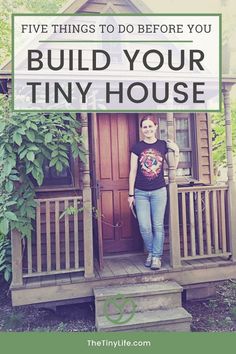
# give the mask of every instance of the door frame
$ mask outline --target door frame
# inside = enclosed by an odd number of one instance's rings
[[[97,113],[91,113],[91,123],[90,127],[91,145],[91,166],[92,188],[92,205],[97,211],[101,210],[100,188],[98,176],[99,176],[99,167],[98,142]],[[103,250],[102,229],[102,225],[101,216],[96,212],[97,217],[96,220],[96,229],[93,230],[94,236],[94,244],[97,248],[98,254],[98,263],[101,270],[104,266],[104,254]],[[95,220],[93,220],[93,224],[95,224]]]
[[[101,211],[100,185],[100,169],[99,152],[98,145],[99,147],[98,126],[98,117],[99,113],[95,112],[90,115],[91,119],[90,131],[91,142],[90,147],[91,155],[90,153],[91,169],[92,191],[92,199],[93,207],[95,207],[97,211]],[[94,227],[94,245],[98,253],[98,263],[101,270],[104,266],[104,249],[103,245],[102,224],[102,219],[98,212],[98,216],[96,220],[96,227]],[[139,124],[141,119],[140,114],[134,113],[131,115],[137,115],[136,127],[137,131],[137,138],[140,139],[140,131]],[[104,112],[107,114],[112,114],[109,112]]]

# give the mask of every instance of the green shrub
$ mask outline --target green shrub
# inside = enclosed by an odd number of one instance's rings
[[[213,160],[215,167],[224,166],[226,165],[226,143],[225,128],[225,124],[224,109],[222,109],[222,112],[217,113],[213,113],[211,114],[212,122],[212,130]],[[232,132],[233,140],[232,138],[233,146],[233,151],[234,157],[236,154],[236,102],[233,102],[232,106],[231,107],[231,116]]]
[[[58,173],[69,166],[69,149],[74,159],[78,156],[85,163],[85,151],[83,147],[83,139],[80,133],[80,123],[76,118],[76,114],[56,113],[45,114],[35,113],[16,113],[11,111],[10,101],[5,95],[0,95],[0,205],[0,233],[4,235],[8,235],[10,231],[15,229],[19,231],[22,237],[31,237],[33,227],[32,224],[35,218],[35,210],[36,206],[35,195],[35,187],[42,185],[44,178],[44,172],[43,168],[44,164],[49,164],[49,167],[55,168]]]
[[[0,234],[0,273],[2,273],[5,280],[5,281],[9,282],[11,278],[12,269],[11,262],[11,244],[9,239]]]
[[[20,328],[24,322],[24,314],[21,312],[15,312],[15,311],[5,317],[4,322],[4,329],[7,330],[15,330]]]

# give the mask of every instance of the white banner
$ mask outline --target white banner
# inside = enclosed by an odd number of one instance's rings
[[[220,15],[116,15],[112,16],[92,15],[78,15],[72,16],[14,15],[14,110],[72,111],[178,111],[219,110],[220,92]]]

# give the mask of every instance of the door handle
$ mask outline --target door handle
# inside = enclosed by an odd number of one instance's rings
[[[121,228],[123,226],[123,222],[120,220],[116,222],[114,226],[118,228]]]

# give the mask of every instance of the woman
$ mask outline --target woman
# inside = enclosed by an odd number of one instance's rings
[[[169,140],[167,141],[156,139],[157,124],[155,118],[148,114],[141,120],[140,125],[144,138],[143,140],[134,145],[131,151],[131,158],[129,180],[129,195],[128,200],[130,208],[135,205],[140,231],[146,248],[149,253],[144,265],[154,270],[161,268],[161,257],[163,253],[164,233],[164,217],[167,200],[167,192],[164,177],[164,160],[169,148],[175,152],[175,164],[177,168],[178,162],[179,150],[176,144]]]

